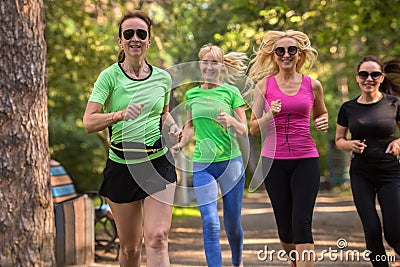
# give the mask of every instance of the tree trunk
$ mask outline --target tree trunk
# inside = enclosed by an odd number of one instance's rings
[[[46,45],[44,37],[45,20],[43,0],[0,0],[0,7],[0,165],[0,265],[5,267],[12,266],[55,266],[54,247],[54,215],[50,185],[49,164],[47,104],[46,73]]]

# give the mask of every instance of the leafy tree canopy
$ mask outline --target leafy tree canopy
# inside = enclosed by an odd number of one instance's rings
[[[273,1],[239,0],[195,0],[131,1],[89,0],[85,1],[71,0],[60,1],[45,0],[47,21],[46,38],[48,50],[48,72],[50,135],[51,152],[53,156],[62,162],[76,178],[81,189],[95,189],[100,180],[106,152],[99,137],[95,134],[85,134],[82,128],[82,118],[88,97],[100,71],[116,61],[119,47],[117,43],[118,23],[123,14],[130,10],[141,9],[149,13],[154,22],[152,40],[152,45],[148,52],[148,57],[151,64],[166,68],[180,63],[198,60],[197,55],[200,46],[211,42],[219,45],[226,51],[234,51],[245,52],[251,57],[255,48],[259,45],[265,32],[269,30],[282,30],[295,29],[307,33],[319,54],[318,60],[312,69],[304,72],[322,81],[325,92],[325,97],[330,115],[330,130],[328,135],[313,133],[316,137],[323,163],[327,161],[329,139],[333,139],[338,108],[342,101],[358,94],[359,90],[354,78],[356,65],[363,55],[372,54],[389,59],[400,55],[397,30],[399,22],[398,15],[399,0],[356,0],[352,1],[338,0]],[[180,100],[184,95],[177,92],[176,97]],[[326,173],[327,166],[322,166]]]

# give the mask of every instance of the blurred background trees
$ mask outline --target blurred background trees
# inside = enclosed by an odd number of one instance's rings
[[[49,100],[49,130],[50,150],[52,157],[61,162],[76,180],[79,190],[97,189],[100,182],[107,152],[100,134],[85,134],[82,125],[82,118],[87,100],[98,75],[102,70],[117,60],[118,46],[118,22],[123,14],[134,9],[141,9],[149,13],[153,21],[152,44],[148,52],[149,63],[166,69],[176,64],[198,60],[197,52],[203,44],[212,42],[221,46],[226,51],[238,51],[247,53],[250,58],[266,31],[296,29],[308,34],[314,47],[318,50],[319,56],[314,66],[304,73],[321,81],[325,91],[325,97],[330,116],[330,129],[327,135],[313,131],[321,156],[322,175],[329,177],[331,169],[330,160],[334,150],[331,146],[334,136],[338,108],[343,101],[355,96],[360,92],[355,80],[355,66],[364,55],[372,54],[389,59],[400,55],[400,45],[398,41],[399,13],[400,0],[358,0],[354,1],[336,0],[324,1],[318,0],[288,1],[229,0],[199,1],[173,0],[155,1],[67,0],[63,1],[45,0],[47,24],[46,33]],[[177,99],[182,99],[184,93],[177,90],[173,93]]]

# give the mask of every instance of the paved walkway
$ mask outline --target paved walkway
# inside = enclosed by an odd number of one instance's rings
[[[314,214],[313,228],[316,250],[315,254],[319,260],[315,264],[315,266],[346,266],[371,267],[370,263],[363,261],[362,254],[364,250],[364,239],[360,222],[350,196],[337,196],[330,194],[319,193]],[[245,233],[243,260],[246,267],[261,266],[290,266],[288,262],[279,260],[277,251],[281,250],[271,206],[265,192],[248,194],[245,196],[242,214],[242,220]],[[171,267],[201,267],[206,265],[202,241],[201,221],[199,217],[184,219],[173,219],[169,247],[171,263]],[[229,246],[224,231],[221,231],[221,241],[223,252],[223,266],[231,266]],[[117,262],[113,261],[97,262],[94,266],[118,266]],[[338,249],[338,245],[344,249]],[[388,250],[389,254],[393,252]]]

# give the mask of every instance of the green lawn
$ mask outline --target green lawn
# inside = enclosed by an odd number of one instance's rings
[[[195,217],[199,217],[200,215],[200,213],[198,208],[197,206],[195,207],[173,207],[173,218],[182,218]]]

